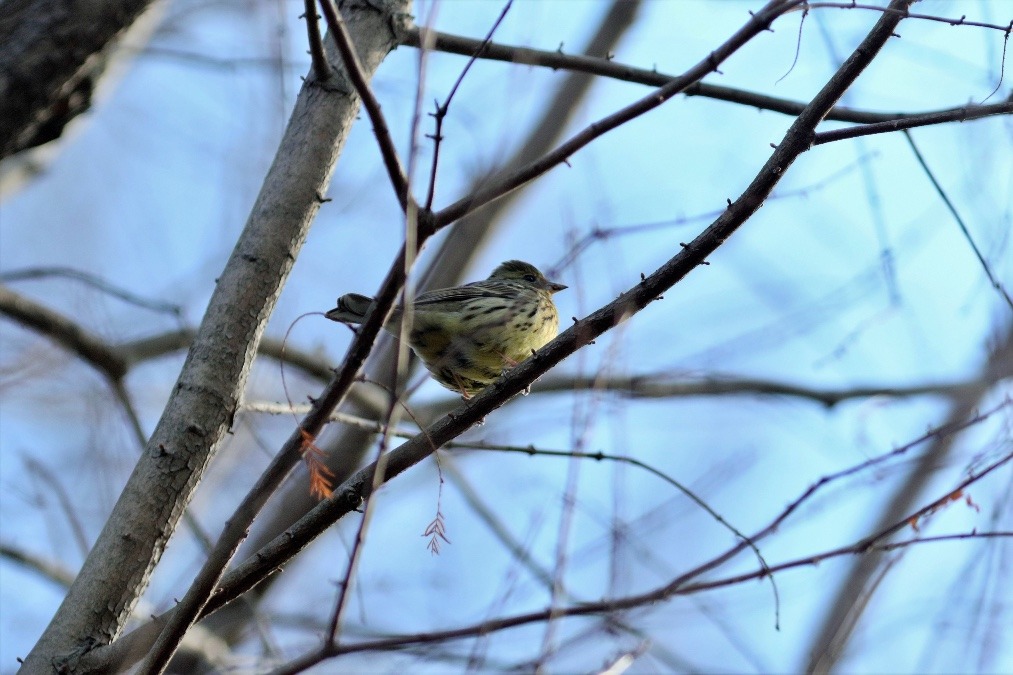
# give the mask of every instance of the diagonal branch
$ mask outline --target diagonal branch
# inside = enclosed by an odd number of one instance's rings
[[[909,132],[904,131],[904,136],[916,159],[938,195],[958,225],[962,234],[970,246],[992,286],[1006,302],[1010,309],[1013,310],[1013,299],[1003,285],[997,278],[988,262],[975,241],[962,217],[924,158]],[[1013,110],[1013,102],[1010,102],[1010,109]]]
[[[107,377],[111,383],[119,382],[127,372],[129,365],[126,359],[114,348],[98,337],[87,331],[71,319],[11,290],[4,286],[0,286],[0,313],[47,336],[69,351],[78,355],[81,359]]]
[[[404,213],[419,211],[411,195],[407,177],[399,159],[387,124],[378,101],[372,92],[352,41],[350,33],[341,13],[332,0],[320,0],[320,4],[331,35],[335,42],[349,77],[366,110],[374,129],[383,160],[401,208]]]

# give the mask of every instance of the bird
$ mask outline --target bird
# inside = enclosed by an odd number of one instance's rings
[[[518,260],[510,260],[499,265],[487,279],[458,286],[424,292],[412,301],[407,337],[409,345],[422,361],[437,382],[469,399],[501,376],[504,371],[517,365],[554,338],[558,332],[558,312],[551,296],[568,287],[548,280],[534,265]],[[335,308],[324,314],[328,319],[348,324],[362,324],[375,306],[374,298],[350,292],[340,297]],[[395,309],[384,328],[396,336],[400,335],[404,311],[399,307]]]

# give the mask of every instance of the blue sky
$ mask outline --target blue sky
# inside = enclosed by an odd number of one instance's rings
[[[766,204],[710,260],[636,317],[561,364],[559,374],[760,377],[812,387],[895,386],[973,379],[1012,317],[900,134],[823,145],[800,156]],[[152,41],[120,68],[91,114],[78,122],[45,172],[0,202],[0,274],[31,266],[71,266],[131,291],[182,306],[183,324],[195,325],[255,198],[308,65],[299,3],[207,3],[183,0],[167,4]],[[556,273],[571,289],[556,297],[564,324],[601,306],[675,254],[719,210],[748,184],[792,120],[781,114],[695,97],[679,97],[598,140],[525,190],[464,276],[483,279],[499,261],[518,258],[553,269],[579,238],[598,228],[619,228]],[[610,395],[535,395],[511,403],[468,437],[539,448],[599,450],[636,457],[688,484],[744,533],[757,529],[818,478],[909,442],[944,420],[949,407],[940,396],[856,399],[829,410],[801,399],[740,397],[636,400]],[[730,534],[665,483],[628,465],[459,451],[445,457],[543,566],[553,570],[568,477],[577,484],[564,580],[575,596],[590,599],[647,589],[734,543]],[[25,458],[40,462],[70,494],[86,540],[95,538],[138,452],[103,379],[59,348],[3,321],[0,445],[0,539],[75,570],[83,556],[53,490]],[[484,525],[451,479],[439,504],[454,543],[432,558],[419,535],[436,510],[437,468],[429,461],[381,491],[349,622],[371,630],[410,631],[447,627],[545,606],[547,594]],[[904,551],[879,587],[841,667],[845,672],[1011,670],[1013,645],[996,629],[1010,618],[999,592],[1010,581],[1008,541],[927,544]],[[779,574],[780,632],[769,584],[750,584],[651,606],[626,617],[657,645],[636,662],[644,672],[668,672],[674,660],[699,671],[787,671],[805,667],[805,647],[850,559]],[[403,227],[367,119],[353,129],[325,204],[283,292],[266,334],[280,339],[299,315],[329,309],[338,294],[376,290],[400,244]],[[1000,79],[1002,32],[909,19],[842,103],[874,111],[929,111],[983,100]],[[444,131],[436,205],[456,200],[478,170],[498,164],[523,138],[563,74],[523,65],[478,62],[458,92]],[[1011,288],[1010,228],[1013,169],[1010,117],[913,130],[912,136],[1000,280]],[[799,13],[781,19],[705,81],[807,102],[878,18],[877,12],[826,8],[811,14],[798,41]],[[675,74],[699,60],[743,23],[756,2],[649,1],[613,56],[619,62]],[[912,454],[833,486],[760,548],[770,563],[818,553],[863,537],[918,455]],[[304,623],[326,620],[354,523],[340,523],[292,565],[267,602],[283,618],[270,635],[284,657],[300,654],[318,638]],[[215,530],[292,427],[290,418],[249,414],[216,459],[193,504],[199,521]],[[12,285],[115,343],[174,329],[180,320],[126,304],[63,278]],[[53,585],[3,559],[0,563],[0,670],[25,654],[61,600]],[[598,22],[603,2],[517,2],[495,36],[502,43],[575,52]],[[978,461],[1010,451],[1010,410],[1006,407],[960,437],[916,504],[940,497]],[[1011,529],[1008,465],[971,490],[980,512],[960,502],[933,515],[923,534]],[[373,83],[401,152],[407,153],[417,77],[417,51],[402,46],[384,62]],[[605,640],[594,621],[562,621],[553,671],[594,669],[630,640]],[[182,353],[138,366],[126,380],[147,431],[152,429],[182,361]],[[191,538],[178,533],[144,600],[160,610],[182,593],[202,559]],[[500,3],[457,0],[435,4],[436,28],[481,38],[502,8]],[[640,85],[601,79],[570,123],[570,134],[648,92]],[[291,329],[291,344],[337,364],[350,338],[342,327],[310,316]],[[538,626],[493,635],[485,647],[490,669],[537,655],[543,632]],[[916,11],[1006,25],[1013,3],[922,1]],[[428,62],[423,100],[442,99],[465,62],[460,56],[433,53]],[[247,400],[283,400],[276,361],[262,360],[251,375]],[[386,669],[426,669],[413,656],[370,656]],[[321,384],[288,372],[293,401],[318,391]],[[430,380],[413,400],[420,407],[448,396]],[[989,411],[1011,393],[1008,380],[981,401]],[[360,655],[336,663],[351,670],[378,663]],[[624,235],[622,229],[669,220],[673,225]],[[727,571],[753,570],[756,560],[744,554]],[[1009,95],[1009,65],[992,103]],[[427,167],[431,148],[423,142],[417,159]]]

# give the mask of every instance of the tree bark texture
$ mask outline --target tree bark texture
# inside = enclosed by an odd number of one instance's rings
[[[152,4],[152,0],[5,0],[0,15],[0,117],[0,159],[59,137],[68,121],[90,108],[92,92],[103,69],[110,44],[121,34]]]

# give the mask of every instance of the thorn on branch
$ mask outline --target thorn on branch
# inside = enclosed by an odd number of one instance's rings
[[[708,61],[710,65],[712,71],[720,75],[724,73],[718,69],[719,61],[714,52],[710,52],[708,56]]]

